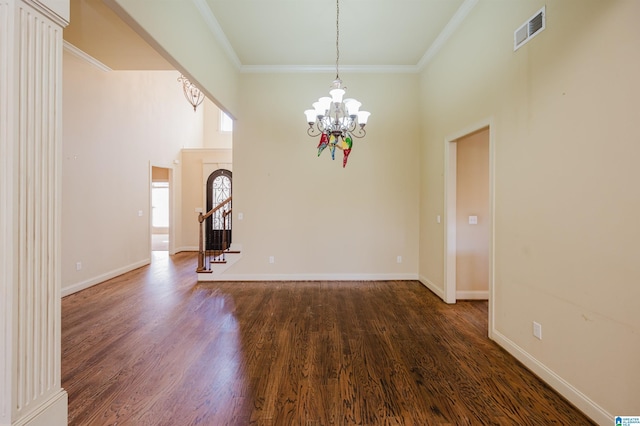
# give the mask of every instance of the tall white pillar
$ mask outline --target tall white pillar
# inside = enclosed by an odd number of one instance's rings
[[[0,425],[59,426],[67,425],[67,393],[61,388],[60,233],[61,136],[62,48],[62,30],[69,22],[69,0],[0,0]]]

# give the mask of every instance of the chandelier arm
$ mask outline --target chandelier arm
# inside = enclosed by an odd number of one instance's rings
[[[356,132],[352,132],[350,133],[353,137],[358,138],[362,138],[366,136],[366,132],[364,128],[362,127],[360,127]]]
[[[327,126],[325,121],[326,117],[323,117],[321,120],[319,119],[316,125],[317,125],[318,130],[323,133],[324,132],[331,127]]]
[[[323,133],[319,131],[319,129],[313,127],[311,124],[307,130],[307,132],[308,136],[313,137],[319,136],[319,135]]]

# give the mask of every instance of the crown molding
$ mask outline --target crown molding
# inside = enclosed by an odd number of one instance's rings
[[[70,7],[68,1],[54,0],[24,0],[24,3],[32,7],[63,28],[69,24],[70,18]]]
[[[241,69],[242,65],[241,62],[222,29],[214,14],[205,0],[191,0],[201,14],[210,30],[221,45],[230,60],[237,69]]]
[[[423,70],[428,64],[442,48],[452,35],[459,27],[472,9],[476,6],[479,0],[465,0],[458,9],[451,19],[436,38],[416,66],[419,71]]]
[[[95,67],[104,72],[109,72],[113,70],[103,63],[89,55],[80,49],[76,47],[67,41],[63,41],[64,50],[71,54]]]
[[[223,49],[235,67],[242,73],[322,73],[335,71],[335,67],[326,65],[243,65],[222,29],[206,0],[192,0],[216,39],[222,45]],[[464,1],[416,65],[377,65],[355,66],[340,66],[341,71],[353,73],[416,73],[421,72],[442,48],[447,41],[462,23],[471,10],[475,7],[479,0],[464,0]]]
[[[335,65],[331,66],[327,65],[244,65],[240,67],[240,71],[247,74],[254,73],[335,73],[336,70]],[[384,73],[388,74],[403,73],[416,73],[419,71],[416,65],[368,65],[364,66],[339,66],[340,73]]]

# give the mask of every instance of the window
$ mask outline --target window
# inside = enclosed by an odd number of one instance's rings
[[[233,128],[233,121],[224,111],[220,111],[220,131],[223,132],[232,132]]]

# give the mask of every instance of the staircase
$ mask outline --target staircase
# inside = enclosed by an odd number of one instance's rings
[[[198,275],[198,281],[213,281],[220,279],[220,275],[241,258],[240,247],[236,245],[231,244],[230,240],[231,234],[231,216],[232,210],[231,205],[232,197],[229,197],[205,214],[200,213],[198,217],[199,225],[199,240],[198,263],[196,271]]]

